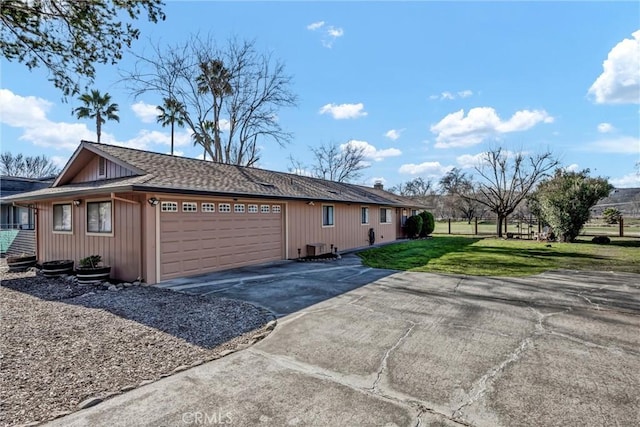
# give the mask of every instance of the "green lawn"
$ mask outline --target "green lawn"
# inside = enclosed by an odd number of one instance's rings
[[[541,273],[548,270],[559,269],[614,271],[640,273],[640,239],[612,238],[611,245],[596,245],[587,240],[570,243],[551,243],[522,240],[510,240],[456,236],[437,236],[430,239],[402,242],[364,251],[358,254],[369,267],[426,272],[489,276],[525,276]]]

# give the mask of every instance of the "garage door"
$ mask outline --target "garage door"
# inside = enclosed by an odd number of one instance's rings
[[[284,259],[283,206],[279,204],[269,204],[173,201],[161,202],[160,225],[161,280],[164,280],[270,261]]]

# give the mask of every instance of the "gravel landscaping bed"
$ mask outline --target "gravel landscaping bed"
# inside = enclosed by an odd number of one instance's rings
[[[220,298],[198,297],[147,286],[130,286],[117,291],[94,285],[80,285],[63,278],[46,278],[32,273],[0,273],[0,387],[0,425],[4,426],[46,421],[157,379],[219,357],[251,344],[267,335],[274,325],[271,314],[248,303]]]

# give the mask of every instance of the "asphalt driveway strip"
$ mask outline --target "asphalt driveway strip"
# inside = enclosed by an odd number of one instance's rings
[[[549,426],[640,425],[640,275],[622,273],[557,271],[526,278],[485,278],[371,270],[359,265],[358,260],[347,255],[344,260],[325,264],[282,263],[269,269],[256,268],[237,277],[234,272],[204,278],[198,283],[176,282],[169,286],[193,293],[238,297],[270,309],[281,315],[273,333],[253,347],[150,384],[50,423],[54,426],[126,426],[225,425],[404,426],[428,425],[437,426]]]

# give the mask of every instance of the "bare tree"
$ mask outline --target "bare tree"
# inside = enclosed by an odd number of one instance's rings
[[[362,176],[360,171],[370,166],[364,160],[364,147],[360,147],[348,142],[345,144],[339,145],[335,143],[323,144],[318,148],[309,147],[314,157],[314,163],[310,166],[305,166],[302,162],[290,155],[289,160],[290,164],[289,171],[299,175],[307,175],[328,180],[340,182],[347,182],[355,180]]]
[[[454,168],[441,178],[439,184],[444,197],[445,204],[447,205],[454,217],[456,212],[461,213],[463,218],[470,224],[472,219],[478,215],[481,209],[479,207],[480,203],[468,196],[473,196],[475,192],[475,188],[472,178],[458,168]]]
[[[59,174],[59,168],[52,163],[50,159],[43,155],[39,156],[30,156],[24,157],[21,153],[14,156],[9,152],[5,152],[0,155],[0,174],[6,176],[30,178],[41,178],[53,176]]]
[[[471,193],[455,192],[460,196],[485,206],[497,215],[497,235],[502,238],[503,230],[503,224],[506,219],[527,196],[541,179],[549,175],[548,172],[556,167],[559,163],[550,152],[535,155],[525,156],[525,152],[511,153],[500,148],[496,148],[483,153],[481,164],[474,169],[483,180],[476,185]]]
[[[148,93],[158,93],[164,98],[177,99],[184,107],[184,121],[192,133],[195,144],[202,145],[205,154],[215,161],[252,167],[259,159],[259,144],[270,139],[282,146],[291,141],[292,135],[283,129],[278,120],[279,108],[296,106],[297,99],[290,89],[292,78],[286,73],[284,64],[268,55],[256,52],[254,41],[240,41],[232,39],[222,48],[209,36],[204,38],[194,34],[183,44],[164,47],[154,45],[151,55],[137,55],[137,62],[133,71],[125,72],[123,77],[135,97]]]
[[[435,205],[435,189],[431,180],[426,180],[421,177],[416,177],[416,178],[389,188],[390,192],[403,196],[410,197],[423,204],[428,204]]]

